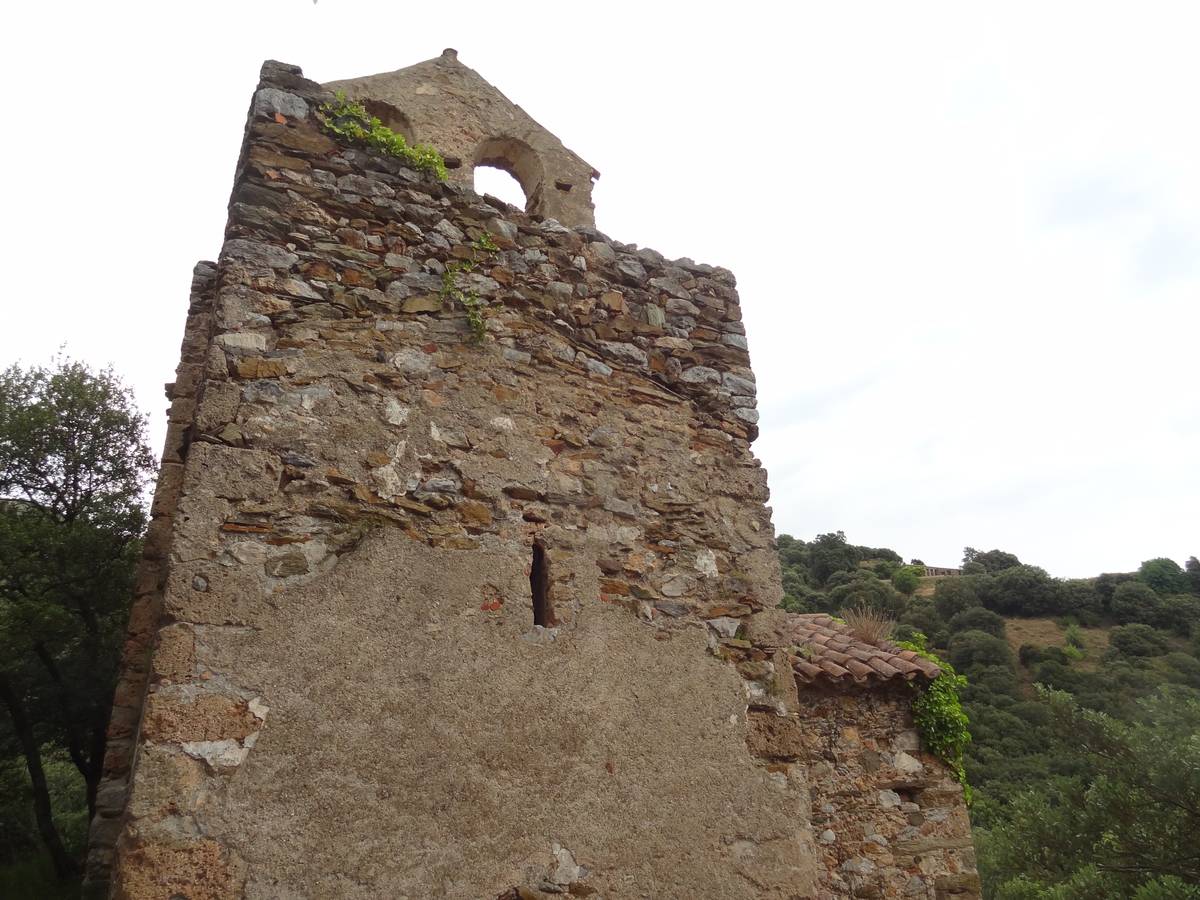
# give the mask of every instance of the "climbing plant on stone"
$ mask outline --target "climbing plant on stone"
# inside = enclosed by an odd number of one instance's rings
[[[370,114],[361,103],[349,100],[342,91],[335,94],[335,101],[322,104],[318,110],[318,118],[325,131],[347,142],[362,144],[407,162],[415,168],[431,172],[441,181],[446,181],[447,172],[444,160],[434,148],[421,144],[410,146],[404,137],[383,124],[380,119]]]
[[[446,265],[442,283],[442,297],[454,299],[464,307],[476,344],[482,342],[486,334],[486,325],[482,310],[486,303],[471,286],[463,287],[459,276],[472,274],[479,262],[478,252],[493,253],[500,249],[490,234],[486,231],[472,243],[472,259],[452,262]]]
[[[961,705],[959,690],[966,686],[967,678],[957,674],[951,665],[926,649],[924,635],[918,632],[913,641],[895,641],[897,647],[914,652],[939,666],[942,673],[923,689],[915,688],[918,692],[912,704],[915,723],[925,745],[951,768],[956,779],[963,785],[967,802],[971,802],[971,790],[967,780],[963,759],[964,752],[971,740],[968,718]]]

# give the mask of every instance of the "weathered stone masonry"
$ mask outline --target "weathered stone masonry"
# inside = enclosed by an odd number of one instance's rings
[[[181,366],[172,390],[172,423],[111,729],[112,741],[87,867],[93,891],[126,898],[307,897],[697,897],[938,896],[970,887],[971,861],[958,788],[915,745],[899,699],[829,758],[827,729],[855,713],[812,692],[796,620],[774,610],[781,596],[764,473],[749,448],[756,431],[753,379],[731,273],[614,242],[590,227],[590,205],[563,213],[571,228],[407,169],[396,160],[338,145],[320,131],[313,111],[331,95],[292,67],[268,62],[252,104],[220,262],[198,265]],[[887,781],[899,742],[941,792],[939,822],[917,821],[920,788]],[[485,305],[486,338],[477,342],[461,305],[443,292],[445,267],[470,259],[478,268],[458,277]],[[534,625],[534,546],[544,562],[554,627]],[[438,73],[411,81],[425,95],[475,75],[444,54]],[[869,823],[851,793],[902,798]],[[930,675],[919,668],[875,653],[900,682]],[[481,154],[505,152],[507,134],[479,134]],[[859,775],[866,750],[890,760],[880,774]],[[547,152],[536,159],[546,180],[566,181]],[[859,825],[840,828],[829,819],[844,807]]]

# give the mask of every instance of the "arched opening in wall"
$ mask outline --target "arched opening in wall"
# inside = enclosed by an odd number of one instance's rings
[[[511,205],[521,209],[527,209],[527,199],[524,192],[516,178],[502,169],[490,166],[476,166],[474,170],[474,191],[480,195],[489,194]]]
[[[489,193],[530,213],[537,213],[540,205],[543,180],[543,166],[536,152],[521,140],[509,137],[494,137],[484,140],[476,149],[473,159],[475,191],[480,194]]]
[[[369,114],[379,119],[384,126],[403,136],[409,145],[416,143],[414,132],[410,121],[406,115],[396,107],[386,102],[370,99],[362,99],[362,104]]]
[[[539,540],[534,542],[532,563],[530,569],[530,582],[535,626],[552,627],[556,624],[550,592],[550,583],[549,560],[544,545]]]

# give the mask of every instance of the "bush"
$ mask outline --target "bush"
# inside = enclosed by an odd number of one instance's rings
[[[1130,624],[1112,629],[1109,636],[1110,646],[1119,653],[1131,657],[1150,657],[1163,655],[1168,651],[1168,645],[1164,636],[1153,628],[1144,624]]]
[[[1035,645],[1026,643],[1020,646],[1018,652],[1018,658],[1021,665],[1027,668],[1034,666],[1041,662],[1043,658],[1042,648]]]
[[[1146,584],[1138,581],[1127,581],[1118,585],[1114,590],[1111,602],[1111,610],[1114,617],[1122,624],[1136,623],[1155,624],[1160,620],[1162,601],[1158,594]]]
[[[996,612],[1006,615],[1041,616],[1052,614],[1059,611],[1058,586],[1043,568],[1020,565],[1007,568],[995,576],[993,589],[983,599],[984,605]]]
[[[905,606],[904,598],[887,582],[882,581],[866,571],[860,571],[851,579],[832,588],[828,593],[828,603],[835,609],[867,606],[894,618],[898,616]]]
[[[925,634],[932,645],[943,646],[945,636],[945,624],[936,613],[932,600],[925,598],[913,598],[908,603],[899,620],[898,635],[900,626],[906,629],[904,640],[912,640],[908,635],[915,631]]]
[[[1072,623],[1066,626],[1064,636],[1066,642],[1068,646],[1074,647],[1082,650],[1085,646],[1083,639],[1082,632],[1078,624]]]
[[[924,573],[924,568],[913,565],[909,565],[898,569],[892,574],[891,579],[893,586],[903,594],[911,596],[919,586]]]
[[[1019,558],[1014,554],[996,549],[980,553],[967,548],[964,552],[964,565],[973,562],[979,564],[989,573],[997,573],[1021,565]]]
[[[1103,573],[1094,580],[1095,591],[1099,594],[1103,607],[1107,610],[1111,610],[1112,601],[1115,590],[1119,585],[1136,579],[1136,575],[1132,573]]]
[[[1183,652],[1172,652],[1165,655],[1163,661],[1169,668],[1167,675],[1168,679],[1175,683],[1184,684],[1200,690],[1200,661],[1195,657]]]
[[[1012,666],[1011,649],[1004,640],[986,632],[978,630],[969,630],[955,635],[951,638],[948,649],[949,660],[955,668],[969,673],[972,668],[991,665]]]
[[[816,591],[803,585],[785,585],[785,594],[780,606],[788,612],[799,613],[810,613],[824,610],[826,603],[826,597],[822,592]]]
[[[875,563],[873,570],[875,575],[880,578],[890,580],[895,572],[902,568],[890,560],[880,560]]]
[[[1138,580],[1150,587],[1157,593],[1164,596],[1170,594],[1183,593],[1189,590],[1189,580],[1183,569],[1171,559],[1165,558],[1158,558],[1142,562],[1137,575]]]
[[[953,616],[948,623],[949,630],[953,633],[971,630],[979,630],[998,637],[1003,637],[1005,625],[1002,617],[991,611],[978,606],[968,608]]]
[[[1098,590],[1094,579],[1068,579],[1058,583],[1058,605],[1061,613],[1075,617],[1085,624],[1094,625],[1098,624],[1105,609],[1103,598]]]
[[[934,602],[937,613],[943,620],[948,620],[958,613],[972,606],[979,606],[981,602],[977,589],[979,581],[976,577],[960,577],[943,579],[937,582],[934,593]]]
[[[1191,635],[1196,628],[1196,623],[1200,621],[1200,598],[1186,593],[1164,598],[1159,608],[1157,621],[1153,623],[1158,627],[1171,631],[1183,637]]]

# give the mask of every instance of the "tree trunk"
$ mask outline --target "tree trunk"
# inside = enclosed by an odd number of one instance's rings
[[[76,876],[78,872],[78,863],[66,852],[53,820],[48,787],[40,757],[40,753],[32,728],[19,699],[5,675],[0,673],[0,699],[7,708],[24,755],[33,788],[35,815],[40,834],[51,856],[57,876],[63,880]]]
[[[83,754],[81,740],[69,692],[53,658],[43,642],[33,644],[35,654],[46,670],[55,688],[63,716],[67,734],[68,753],[79,771],[86,778],[88,771],[88,762]]]

